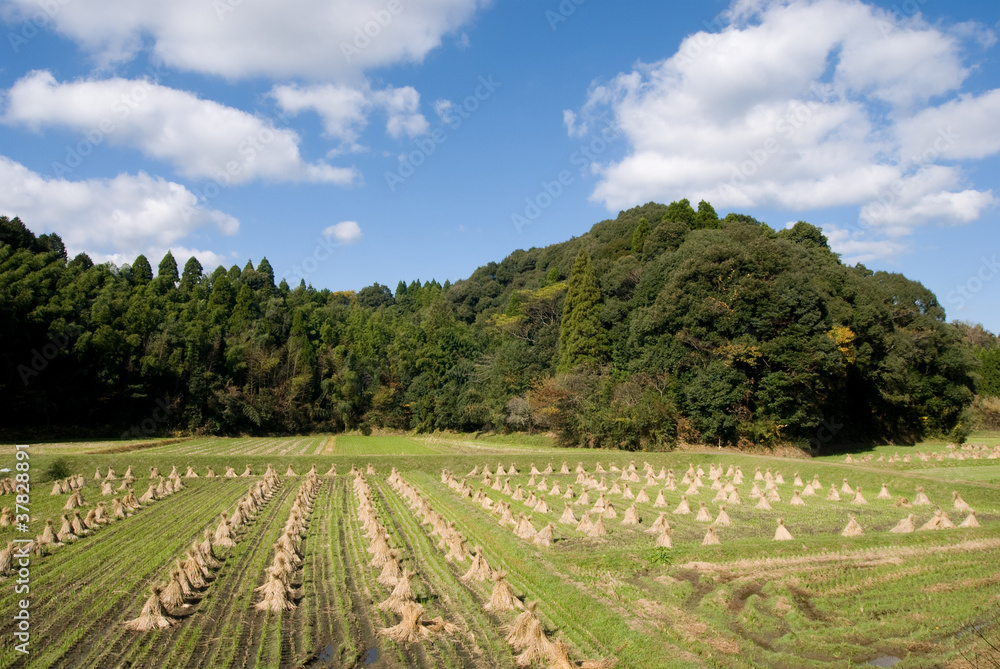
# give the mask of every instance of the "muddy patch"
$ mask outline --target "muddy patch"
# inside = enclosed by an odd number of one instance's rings
[[[752,582],[741,586],[735,590],[733,597],[728,603],[728,607],[731,612],[736,613],[743,610],[749,597],[756,595],[762,599],[766,599],[766,595],[763,592],[763,584],[758,582]]]

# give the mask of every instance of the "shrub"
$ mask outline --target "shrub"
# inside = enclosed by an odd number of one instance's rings
[[[52,481],[63,479],[68,477],[71,473],[68,461],[63,458],[58,458],[52,461],[44,473],[45,480]]]

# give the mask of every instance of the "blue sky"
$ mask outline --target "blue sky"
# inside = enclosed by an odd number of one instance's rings
[[[357,289],[375,282],[458,279],[514,250],[564,241],[624,209],[649,201],[710,200],[719,212],[742,211],[778,227],[802,219],[821,226],[845,261],[903,273],[935,291],[951,319],[971,320],[1000,331],[1000,122],[1000,5],[993,0],[862,2],[858,0],[745,0],[700,2],[565,0],[296,0],[282,3],[188,0],[169,2],[49,0],[0,0],[5,36],[0,61],[0,213],[20,216],[36,233],[56,231],[75,252],[122,264],[145,252],[154,266],[169,247],[181,263],[193,253],[209,268],[267,257],[279,275],[333,289]]]

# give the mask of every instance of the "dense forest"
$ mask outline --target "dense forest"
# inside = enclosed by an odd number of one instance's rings
[[[679,201],[668,206],[650,203],[594,225],[588,233],[558,245],[516,251],[454,284],[418,281],[339,292],[277,283],[267,260],[207,272],[193,257],[180,268],[170,253],[154,267],[141,255],[130,265],[95,264],[83,253],[70,260],[57,234],[34,235],[19,219],[0,218],[0,392],[7,435],[75,433],[144,436],[176,433],[259,434],[369,430],[554,431],[564,443],[629,449],[668,448],[679,440],[720,444],[809,444],[820,449],[837,442],[882,439],[905,441],[933,434],[962,438],[976,388],[1000,395],[1000,352],[995,337],[979,328],[949,324],[933,292],[901,275],[843,265],[819,229],[803,221],[779,232],[745,214],[719,218],[710,204]]]

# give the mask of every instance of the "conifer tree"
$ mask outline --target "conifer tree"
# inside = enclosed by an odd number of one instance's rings
[[[203,267],[196,257],[191,256],[186,263],[182,274],[179,287],[183,293],[189,291],[201,281],[203,272]]]
[[[147,259],[144,255],[140,254],[133,263],[132,268],[132,279],[135,285],[144,285],[150,282],[153,278],[151,266]]]
[[[157,278],[169,282],[171,286],[176,284],[179,278],[177,263],[169,249],[160,262],[158,267]]]
[[[229,332],[239,332],[247,328],[257,316],[257,307],[255,303],[253,293],[249,286],[245,283],[241,285],[236,298],[236,302],[229,320]]]
[[[600,290],[590,257],[582,245],[574,263],[570,274],[560,329],[558,370],[565,371],[582,364],[599,364],[605,360],[609,352],[609,346],[607,334],[600,321],[602,302]]]

